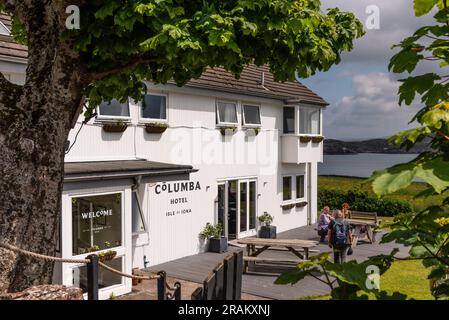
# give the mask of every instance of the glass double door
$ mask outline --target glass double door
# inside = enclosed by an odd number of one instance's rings
[[[231,180],[218,183],[217,208],[217,222],[224,226],[223,235],[228,237],[229,240],[254,235],[256,231],[257,199],[257,181],[248,179],[249,180]]]

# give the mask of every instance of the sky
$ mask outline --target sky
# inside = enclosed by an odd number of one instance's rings
[[[322,0],[322,9],[336,7],[346,11],[352,11],[365,26],[366,34],[363,38],[356,40],[354,51],[343,54],[341,63],[333,67],[327,72],[317,74],[307,79],[300,79],[300,81],[325,99],[330,104],[323,113],[324,137],[345,140],[360,140],[370,138],[383,138],[388,137],[399,131],[410,128],[416,124],[409,125],[410,120],[419,108],[419,101],[415,101],[411,106],[399,106],[397,93],[399,85],[398,80],[407,76],[407,74],[397,75],[388,72],[388,64],[395,51],[391,47],[406,37],[411,35],[421,26],[435,24],[431,14],[418,18],[413,15],[413,2],[409,0]],[[379,29],[367,29],[366,22],[373,22],[366,10],[373,5],[379,7]],[[421,65],[417,71],[418,73],[438,70],[434,65]]]

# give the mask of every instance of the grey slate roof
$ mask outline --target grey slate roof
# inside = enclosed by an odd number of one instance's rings
[[[66,181],[75,180],[101,179],[114,178],[123,178],[139,176],[145,177],[148,176],[163,176],[196,172],[196,169],[189,165],[181,165],[142,160],[119,160],[117,161],[101,161],[79,162],[66,162],[64,166]]]

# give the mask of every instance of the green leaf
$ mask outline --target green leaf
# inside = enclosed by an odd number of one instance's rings
[[[414,7],[415,15],[417,16],[421,16],[426,14],[429,13],[436,4],[439,1],[437,0],[414,0]]]
[[[416,172],[416,164],[412,163],[407,163],[405,164],[401,164],[394,166],[391,168],[380,171],[376,171],[371,178],[373,191],[379,196],[391,193],[406,187],[410,185]]]

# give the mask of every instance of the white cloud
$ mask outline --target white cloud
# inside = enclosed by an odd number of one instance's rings
[[[412,127],[408,123],[419,108],[418,104],[407,106],[399,107],[397,94],[399,83],[395,80],[385,73],[371,73],[367,74],[361,74],[353,76],[352,81],[354,94],[350,96],[343,96],[335,105],[328,107],[324,114],[325,130],[324,134],[329,138],[336,138],[340,139],[351,138],[368,138],[389,136],[399,131],[407,129]]]

